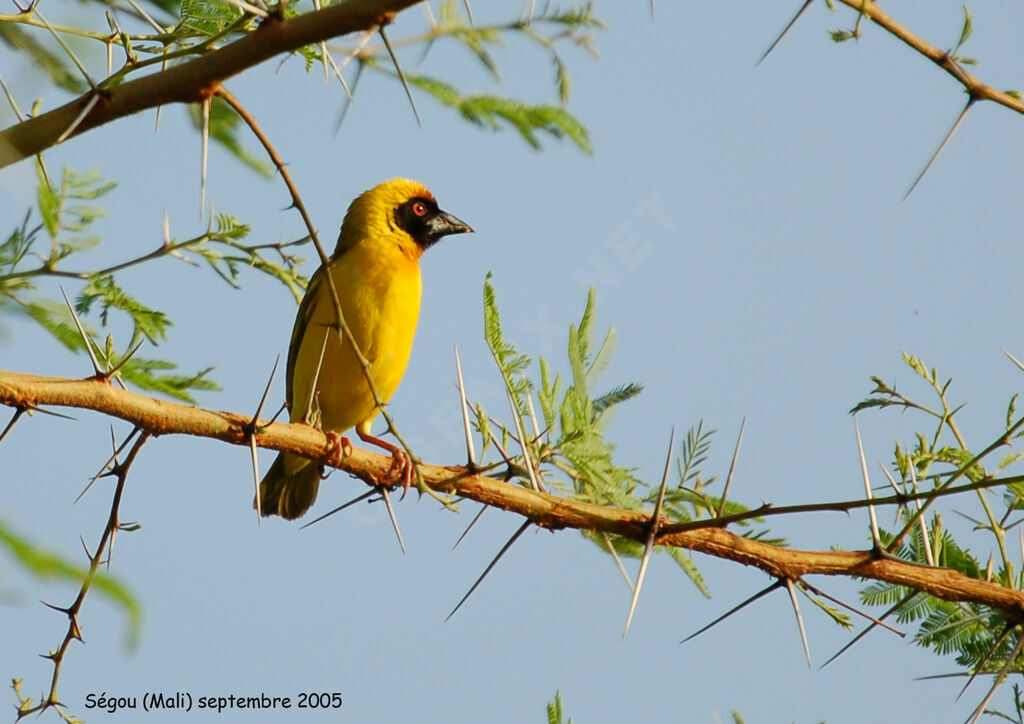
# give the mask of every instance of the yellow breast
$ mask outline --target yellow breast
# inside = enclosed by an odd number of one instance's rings
[[[395,392],[407,366],[418,319],[422,287],[418,260],[401,253],[388,253],[376,244],[358,244],[347,250],[331,263],[330,272],[338,291],[345,319],[363,355],[368,359],[375,386],[382,401],[387,402]],[[319,416],[321,428],[341,433],[360,423],[368,424],[379,412],[360,365],[348,340],[343,346],[331,327],[335,320],[335,312],[327,285],[315,277],[311,284],[308,319],[295,356],[290,398],[292,422],[306,419],[306,409],[310,399]],[[316,388],[311,398],[310,391],[326,337],[326,344]]]

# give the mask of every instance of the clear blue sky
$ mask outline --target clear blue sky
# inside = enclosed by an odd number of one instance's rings
[[[760,68],[754,62],[799,4],[657,3],[653,22],[646,1],[600,5],[599,61],[566,47],[573,79],[571,108],[591,130],[593,156],[553,141],[536,153],[511,132],[478,131],[420,92],[420,130],[397,83],[365,77],[339,135],[333,134],[342,94],[295,60],[269,63],[228,83],[277,144],[329,244],[351,197],[391,175],[417,177],[478,233],[446,239],[424,258],[424,304],[411,364],[391,411],[423,459],[454,464],[465,459],[456,413],[452,345],[459,344],[471,394],[497,412],[505,404],[481,334],[481,287],[491,269],[508,333],[525,351],[562,361],[567,325],[579,317],[588,284],[598,288],[599,327],[619,330],[619,351],[606,382],[642,381],[647,392],[621,409],[612,427],[620,461],[656,480],[672,425],[682,430],[701,419],[721,432],[707,472],[725,473],[741,418],[748,422],[733,495],[750,504],[846,499],[862,494],[850,408],[868,392],[872,373],[922,393],[898,355],[905,348],[952,377],[968,443],[981,448],[999,432],[1008,397],[1023,384],[999,348],[1024,356],[1019,318],[1022,119],[1003,109],[979,106],[909,201],[901,197],[965,102],[956,82],[870,24],[860,42],[834,46],[825,30],[853,25],[854,13],[817,4]],[[477,509],[469,502],[457,518],[413,494],[397,507],[409,553],[401,554],[382,505],[363,505],[307,530],[275,519],[256,527],[248,450],[199,439],[161,438],[147,445],[129,480],[122,515],[143,528],[118,538],[112,569],[142,601],[145,618],[138,649],[123,648],[121,613],[92,595],[81,618],[87,646],[71,648],[60,694],[73,712],[94,721],[180,721],[171,715],[108,715],[84,709],[85,694],[188,690],[195,696],[340,690],[346,722],[466,721],[539,722],[556,688],[576,721],[717,722],[737,708],[751,722],[963,719],[982,695],[981,683],[957,704],[958,681],[914,681],[956,667],[886,633],[875,633],[825,671],[808,671],[788,599],[777,593],[685,646],[679,640],[771,581],[758,571],[695,555],[714,596],[705,600],[667,558],[655,558],[629,636],[619,641],[630,594],[610,561],[574,532],[527,532],[453,620],[443,619],[520,521],[492,510],[454,553],[450,548]],[[212,365],[224,391],[201,395],[202,406],[252,411],[276,356],[284,355],[296,306],[285,288],[252,272],[232,291],[207,270],[167,261],[121,275],[122,286],[173,317],[170,339],[156,352],[192,370]],[[108,199],[98,259],[121,260],[159,245],[163,209],[179,239],[199,233],[199,143],[180,108],[168,108],[155,136],[152,111],[77,138],[48,153],[49,168],[96,169],[121,185]],[[0,449],[5,521],[69,557],[98,537],[111,489],[102,483],[76,506],[71,503],[110,449],[107,419],[79,412],[77,424],[41,416],[20,424]],[[65,621],[35,601],[69,602],[74,591],[29,580],[3,562],[0,675],[23,677],[31,695],[49,682],[50,664],[37,656],[62,638]],[[208,203],[253,225],[252,240],[288,240],[305,234],[280,182],[256,179],[218,149],[211,150]],[[495,53],[504,79],[496,88],[463,49],[439,42],[420,69],[469,91],[500,92],[535,102],[554,102],[549,60],[518,39]],[[980,59],[979,75],[998,87],[1021,88],[1023,8],[990,4],[975,8],[975,33],[964,52]],[[89,368],[25,320],[4,316],[0,367],[42,374],[84,376]],[[867,516],[857,513],[774,519],[773,531],[803,548],[865,547]],[[960,35],[960,5],[917,4],[890,10],[924,38],[946,48]],[[881,412],[860,418],[869,463],[888,462],[896,436],[909,441],[915,420]],[[34,171],[25,163],[0,172],[0,217],[12,228],[32,199]],[[804,606],[816,666],[843,644],[848,636]],[[40,91],[40,77],[0,47],[0,66],[25,108]],[[359,494],[364,486],[336,473],[321,488],[318,513]],[[519,3],[475,6],[478,22],[512,17]],[[852,600],[856,585],[820,578],[813,583]],[[394,33],[419,24],[422,10],[413,8]],[[278,712],[243,720],[299,721]],[[401,58],[413,69],[419,51],[404,49]]]

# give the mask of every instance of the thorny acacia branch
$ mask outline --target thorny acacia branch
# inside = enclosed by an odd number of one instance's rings
[[[684,531],[668,522],[660,527],[654,544],[682,548],[756,567],[779,579],[797,580],[806,575],[833,575],[869,578],[923,591],[941,599],[975,603],[1002,610],[1013,620],[1024,620],[1024,593],[951,570],[880,557],[872,551],[813,551],[786,549],[732,533],[722,527],[724,521],[711,519],[701,528],[689,523]],[[212,438],[239,445],[249,445],[250,416],[186,406],[119,389],[103,381],[47,377],[0,371],[0,403],[16,409],[53,405],[89,409],[130,422],[151,435],[183,434]],[[474,473],[462,466],[420,465],[425,484],[438,491],[451,493],[524,516],[538,526],[553,530],[571,528],[609,533],[644,542],[650,530],[650,513],[623,510],[550,495]],[[329,458],[325,435],[305,425],[259,424],[254,437],[257,446],[301,455],[325,464]],[[356,448],[338,467],[372,486],[392,487],[398,482],[391,477],[392,458]],[[884,499],[876,498],[872,503],[881,504]]]
[[[947,72],[963,85],[972,100],[990,100],[1024,115],[1024,100],[1011,94],[994,88],[967,71],[955,60],[949,52],[929,43],[912,32],[883,11],[878,3],[867,0],[839,0],[844,4],[850,7],[900,40]]]
[[[49,692],[37,704],[22,695],[20,689],[21,680],[15,680],[13,686],[19,701],[17,721],[33,713],[40,713],[54,707],[66,722],[77,721],[69,716],[58,696],[58,686],[64,660],[70,645],[74,640],[83,641],[79,624],[81,608],[105,556],[108,564],[115,535],[122,525],[119,515],[121,501],[128,473],[140,450],[151,436],[145,431],[135,442],[124,462],[115,461],[109,474],[115,476],[117,480],[108,518],[95,551],[91,553],[86,549],[89,556],[89,569],[76,597],[72,604],[64,609],[51,604],[46,605],[65,614],[68,619],[68,629],[59,647],[44,656],[53,662],[53,670]]]
[[[223,47],[163,71],[128,81],[111,88],[100,86],[63,106],[0,131],[0,169],[54,146],[88,104],[95,104],[69,135],[73,136],[96,127],[147,109],[173,103],[193,103],[208,99],[218,83],[282,53],[348,33],[375,28],[387,23],[394,14],[414,4],[418,0],[349,0],[340,4],[286,19],[270,16],[257,30]]]

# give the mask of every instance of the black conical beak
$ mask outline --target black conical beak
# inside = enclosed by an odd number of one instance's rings
[[[442,237],[447,235],[465,233],[472,233],[473,229],[469,225],[452,215],[443,211],[439,210],[426,221],[426,226],[428,241],[432,244]]]

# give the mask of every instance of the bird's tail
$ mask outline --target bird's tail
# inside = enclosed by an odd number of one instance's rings
[[[287,519],[294,519],[300,517],[309,509],[316,499],[321,478],[320,466],[313,462],[294,456],[283,453],[279,454],[259,485],[260,507],[263,516],[278,515]]]

